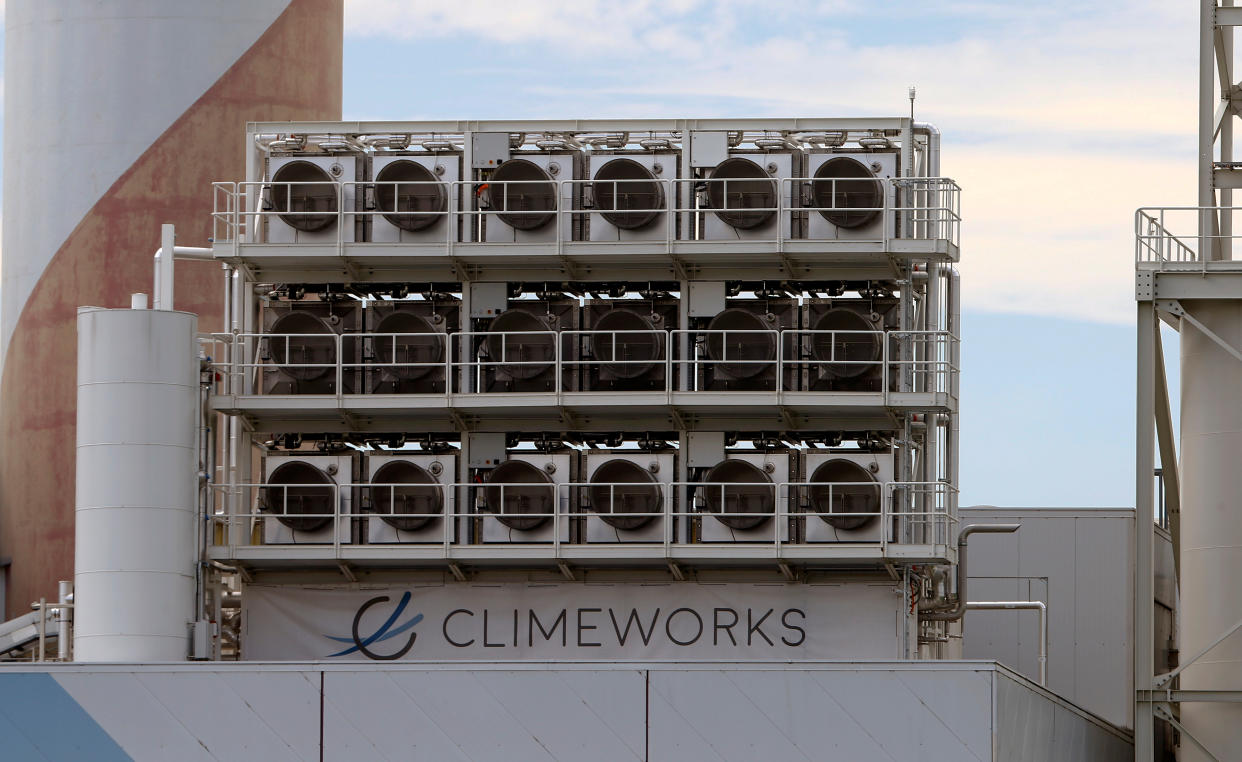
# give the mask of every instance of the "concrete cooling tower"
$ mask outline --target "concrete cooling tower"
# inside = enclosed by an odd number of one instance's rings
[[[56,595],[57,579],[70,579],[74,568],[75,317],[78,305],[127,306],[131,292],[148,291],[161,223],[175,223],[182,245],[204,246],[211,233],[212,181],[244,176],[244,123],[259,120],[329,120],[341,117],[343,0],[111,0],[105,3],[74,0],[8,0],[5,16],[5,118],[3,171],[3,255],[0,330],[4,355],[0,407],[0,557],[8,558],[7,616],[27,610],[31,601]],[[177,309],[197,313],[202,332],[221,329],[221,273],[213,263],[187,263],[177,268]]]

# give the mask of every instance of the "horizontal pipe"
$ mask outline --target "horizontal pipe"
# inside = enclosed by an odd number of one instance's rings
[[[967,543],[970,535],[976,533],[1014,533],[1020,528],[1020,524],[977,524],[965,527],[960,531],[958,539],[958,553],[956,577],[956,597],[953,607],[946,611],[932,611],[921,614],[919,618],[929,621],[955,621],[961,619],[966,610],[967,600]]]
[[[971,601],[966,604],[966,610],[1037,610],[1039,614],[1039,643],[1038,660],[1039,684],[1046,687],[1047,649],[1047,605],[1041,601],[997,601],[981,602]]]

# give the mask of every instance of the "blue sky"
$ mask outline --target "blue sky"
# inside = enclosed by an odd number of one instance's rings
[[[1048,0],[1039,4],[994,2],[765,2],[678,0],[489,2],[485,0],[346,0],[345,115],[349,119],[891,115],[907,113],[906,86],[918,86],[917,118],[938,124],[945,134],[943,172],[963,185],[963,317],[962,504],[1077,506],[1128,506],[1133,504],[1134,366],[1132,218],[1138,205],[1180,205],[1193,197],[1197,10],[1154,0],[1128,3],[1120,14],[1115,3]],[[1165,332],[1174,373],[1177,335]]]
[[[344,118],[398,119],[893,115],[907,113],[906,87],[918,86],[917,118],[935,123],[944,131],[943,173],[963,185],[963,287],[962,504],[1128,507],[1134,500],[1132,221],[1136,206],[1187,204],[1193,195],[1197,9],[1160,0],[1135,0],[1124,6],[1093,0],[993,1],[739,0],[523,0],[346,0]]]

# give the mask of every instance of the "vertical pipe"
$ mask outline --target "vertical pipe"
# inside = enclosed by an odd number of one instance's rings
[[[1232,220],[1232,188],[1220,188],[1219,193],[1219,244],[1218,259],[1233,259]],[[1219,161],[1227,163],[1233,162],[1233,137],[1234,119],[1230,111],[1226,110],[1220,124],[1219,139]],[[1234,65],[1234,26],[1224,26],[1219,28],[1222,44],[1221,54],[1227,63],[1227,69],[1232,73]],[[1221,100],[1227,98],[1234,82],[1220,82]],[[1234,0],[1221,0],[1221,6],[1230,7],[1234,5]]]
[[[1214,136],[1214,106],[1219,100],[1215,91],[1215,48],[1214,44],[1216,0],[1200,0],[1200,34],[1198,144],[1198,205],[1202,208],[1199,214],[1199,254],[1204,261],[1215,259],[1212,234],[1214,227],[1214,214],[1211,208],[1215,206],[1213,182]]]
[[[1154,507],[1152,477],[1154,466],[1155,368],[1154,333],[1158,328],[1153,302],[1139,302],[1137,308],[1136,471],[1135,553],[1135,576],[1133,611],[1134,622],[1133,665],[1133,690],[1138,691],[1152,689],[1154,675],[1154,592],[1153,563]],[[1135,760],[1153,760],[1154,736],[1153,706],[1150,702],[1135,700],[1134,707]]]
[[[157,273],[160,283],[154,309],[174,310],[174,285],[175,231],[174,225],[168,223],[161,225],[161,251],[157,258],[159,263]]]
[[[58,584],[58,602],[57,629],[58,661],[69,661],[71,652],[70,642],[71,638],[71,610],[73,583],[69,580],[60,580]]]

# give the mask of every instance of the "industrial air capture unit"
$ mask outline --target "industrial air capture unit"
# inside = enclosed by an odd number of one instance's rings
[[[899,154],[885,137],[860,138],[864,146],[861,150],[823,149],[813,150],[807,154],[807,180],[803,186],[803,206],[811,208],[806,213],[806,238],[814,240],[836,239],[879,240],[896,235],[895,211],[897,204],[895,180],[898,176]]]
[[[329,295],[329,298],[296,300],[270,299],[263,302],[262,316],[263,334],[260,343],[260,356],[262,360],[262,394],[348,394],[360,390],[362,309],[359,301]]]
[[[259,511],[267,515],[263,520],[263,544],[349,544],[352,539],[351,509],[355,459],[351,453],[315,454],[296,452],[267,453],[263,463],[264,483],[259,496]]]
[[[578,491],[579,503],[585,518],[583,532],[585,543],[664,542],[666,529],[665,519],[666,483],[675,479],[675,454],[671,452],[640,452],[619,450],[611,452],[588,451],[584,457],[584,474],[588,486]],[[676,542],[676,532],[670,538]]]
[[[626,149],[624,136],[607,136],[594,143],[587,159],[587,170],[590,181],[588,194],[584,194],[583,207],[591,212],[584,216],[589,220],[587,238],[592,241],[646,241],[677,240],[676,217],[670,210],[683,205],[678,201],[683,189],[675,181],[681,177],[681,153],[669,138],[652,136],[638,141],[641,149]]]
[[[581,226],[572,211],[580,208],[583,154],[576,144],[567,138],[548,136],[535,138],[535,150],[512,147],[508,133],[475,133],[474,166],[477,172],[473,193],[477,209],[482,213],[478,240],[490,243],[544,243],[578,240]]]
[[[507,459],[475,478],[483,484],[474,488],[479,539],[484,543],[538,543],[567,542],[571,541],[570,494],[574,480],[574,457],[571,453],[509,452]]]
[[[260,201],[265,227],[264,240],[268,243],[331,244],[359,241],[357,214],[359,189],[365,168],[362,154],[350,150],[328,153],[301,151],[284,153],[272,151],[267,160],[267,174]],[[325,142],[312,147],[347,147]]]
[[[897,328],[898,311],[896,298],[807,300],[802,308],[802,330],[799,352],[804,361],[802,388],[810,391],[875,392],[883,391],[885,376],[885,346],[887,331]]]
[[[780,360],[789,358],[790,347],[782,347],[790,335],[781,332],[796,330],[799,318],[797,300],[785,298],[730,299],[724,308],[709,319],[696,318],[694,389],[705,391],[776,391],[793,388],[795,372],[792,364]]]
[[[892,518],[883,521],[883,507],[890,497],[887,491],[894,478],[894,460],[892,452],[872,452],[853,450],[837,450],[826,452],[813,450],[805,453],[802,464],[805,482],[797,501],[801,512],[802,540],[809,543],[879,542],[893,539]]]
[[[692,161],[701,179],[695,186],[698,196],[698,207],[702,212],[700,238],[706,240],[734,240],[745,239],[772,240],[796,237],[793,187],[801,176],[804,153],[797,144],[780,135],[744,138],[738,133],[716,132],[694,132],[692,136]],[[742,139],[750,141],[752,146],[742,147]]]
[[[413,394],[444,393],[451,370],[452,335],[459,328],[460,300],[450,295],[434,294],[422,300],[371,301],[366,309],[368,330],[363,349],[367,371],[366,388],[372,394]]]
[[[561,389],[575,389],[572,366],[564,371],[570,378],[558,379],[558,358],[565,359],[571,352],[571,341],[560,332],[576,329],[578,305],[569,299],[550,298],[534,300],[510,300],[506,309],[493,317],[475,319],[474,347],[475,361],[470,380],[480,392],[553,392],[562,384]]]
[[[791,451],[765,450],[760,452],[727,451],[724,459],[707,469],[701,470],[694,496],[696,511],[705,515],[697,519],[699,541],[706,543],[759,542],[787,542],[790,536],[788,512],[783,506],[787,499],[788,484],[796,473],[796,455]]]
[[[579,369],[583,391],[623,391],[664,390],[669,380],[667,366],[669,332],[678,328],[678,301],[665,295],[644,296],[638,299],[602,299],[588,300],[582,309],[583,340],[578,348],[581,358]]]
[[[423,150],[400,150],[378,151],[370,157],[368,193],[365,205],[369,229],[367,240],[376,243],[443,243],[459,240],[458,219],[455,213],[461,204],[462,154],[460,148],[450,141],[430,139],[422,142]]]
[[[366,502],[363,508],[369,515],[366,519],[368,544],[457,542],[458,519],[455,515],[455,495],[451,486],[454,481],[457,459],[455,453],[429,453],[417,451],[372,451],[366,457]]]

